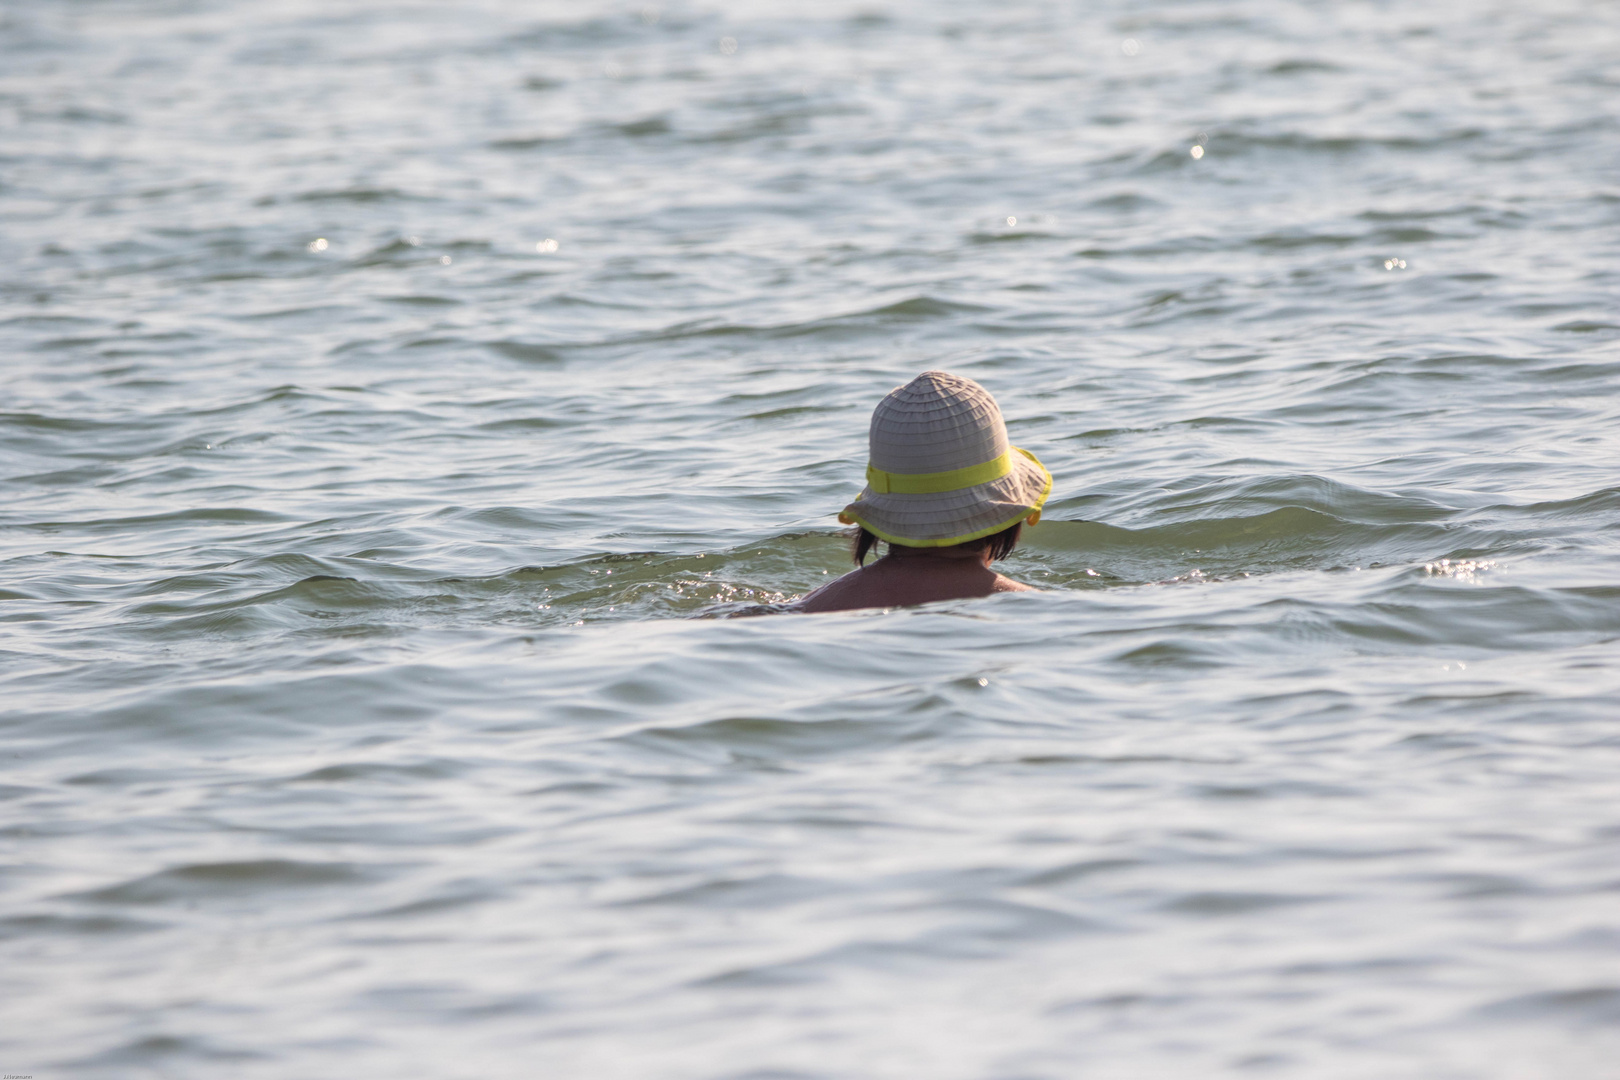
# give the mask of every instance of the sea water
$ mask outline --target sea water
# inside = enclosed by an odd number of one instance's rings
[[[1256,1076],[1423,1078],[1615,1076],[1620,1025],[1620,11],[1610,3],[848,1],[703,3],[118,0],[0,7],[0,1071],[44,1077],[1070,1078]],[[896,611],[762,617],[849,568],[835,514],[860,488],[869,410],[887,390],[932,367],[979,379],[1057,479],[1051,504],[1004,570],[1043,591]]]

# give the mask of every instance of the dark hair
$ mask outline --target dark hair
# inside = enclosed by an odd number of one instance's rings
[[[965,542],[962,546],[988,550],[991,561],[1000,560],[1011,554],[1020,539],[1023,521],[1020,521],[997,533],[971,541]],[[858,525],[851,533],[852,558],[857,566],[864,566],[865,559],[878,542],[879,538],[864,527]]]

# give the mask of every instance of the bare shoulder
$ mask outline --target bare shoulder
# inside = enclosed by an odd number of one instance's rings
[[[861,605],[857,602],[852,603],[853,594],[857,589],[862,570],[858,569],[845,574],[813,591],[800,600],[796,606],[799,610],[812,613],[841,610]]]
[[[1032,587],[997,574],[992,576],[981,564],[975,572],[964,573],[932,560],[909,560],[903,565],[894,565],[884,561],[848,573],[809,594],[796,605],[798,610],[808,613],[829,612],[872,607],[900,607],[945,600],[980,597],[1002,592],[1035,591]]]

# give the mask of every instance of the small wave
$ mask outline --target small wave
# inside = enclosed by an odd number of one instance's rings
[[[832,340],[848,336],[865,337],[892,326],[923,323],[995,310],[987,306],[926,296],[916,296],[880,306],[806,321],[772,324],[744,324],[708,319],[702,321],[679,323],[662,329],[646,331],[612,341],[616,345],[635,345],[713,337],[752,336],[767,340],[817,337]],[[573,302],[602,307],[622,308],[629,305],[615,305],[575,298]]]
[[[1086,204],[1086,209],[1111,212],[1146,211],[1162,209],[1165,205],[1161,200],[1141,192],[1125,191],[1094,199]]]
[[[291,201],[297,202],[320,203],[331,202],[369,204],[402,201],[428,201],[426,197],[412,194],[396,188],[382,188],[363,186],[329,189],[318,189],[290,196]]]
[[[499,340],[485,343],[484,347],[497,354],[506,358],[528,364],[539,364],[554,365],[564,363],[565,355],[553,346],[510,340]]]
[[[575,20],[555,19],[536,23],[524,29],[506,33],[495,41],[482,43],[482,50],[505,52],[512,50],[547,50],[585,46],[598,47],[620,41],[637,40],[643,27],[633,19],[594,16]]]
[[[1197,916],[1230,917],[1317,901],[1319,897],[1277,893],[1222,891],[1204,891],[1185,895],[1166,902],[1163,909],[1179,914]]]
[[[1059,237],[1050,232],[1031,230],[1010,230],[991,232],[974,232],[968,234],[967,240],[970,244],[981,245],[1011,243],[1055,239]]]
[[[95,938],[117,935],[148,933],[163,929],[162,924],[146,920],[108,914],[80,915],[53,913],[19,914],[0,917],[0,941],[23,938],[36,939],[58,935],[74,939]]]
[[[640,138],[668,134],[674,130],[667,114],[659,114],[639,120],[606,125],[600,130],[630,138]]]
[[[491,141],[488,145],[492,149],[500,151],[525,151],[538,149],[547,146],[553,145],[564,140],[554,136],[524,136],[508,137]]]
[[[1266,74],[1276,76],[1287,76],[1307,74],[1335,74],[1345,70],[1339,65],[1315,59],[1291,60],[1276,62],[1264,69]]]
[[[75,899],[108,904],[157,905],[213,897],[234,897],[246,900],[268,899],[266,894],[271,891],[348,885],[368,879],[369,875],[348,863],[320,863],[281,859],[196,863],[170,868],[114,885],[75,894]]]
[[[1539,523],[1554,520],[1580,522],[1596,519],[1595,525],[1620,526],[1620,487],[1607,487],[1590,493],[1565,499],[1535,502],[1521,505],[1511,504],[1493,504],[1475,512],[1483,519],[1498,515]]]
[[[1256,151],[1288,151],[1339,156],[1371,151],[1417,151],[1432,152],[1438,148],[1478,142],[1487,138],[1489,133],[1481,127],[1464,126],[1421,136],[1393,135],[1315,135],[1302,132],[1265,133],[1244,131],[1211,131],[1210,145],[1216,149],[1221,158]]]
[[[210,525],[238,525],[248,523],[283,523],[294,519],[285,514],[243,507],[198,507],[164,513],[124,517],[32,522],[14,527],[45,532],[56,532],[68,529],[78,532],[112,532],[123,533],[170,527],[180,528],[199,524]]]
[[[1493,1023],[1512,1022],[1529,1023],[1555,1020],[1561,1023],[1612,1030],[1620,1021],[1620,986],[1601,983],[1565,989],[1542,991],[1499,999],[1476,1009],[1477,1014]]]

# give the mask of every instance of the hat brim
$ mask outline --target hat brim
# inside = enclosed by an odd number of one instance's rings
[[[1052,476],[1033,454],[1014,446],[1012,469],[998,480],[943,493],[877,493],[867,486],[854,502],[845,507],[839,518],[858,524],[884,541],[910,547],[947,547],[1003,532],[1042,508],[1053,486]]]

